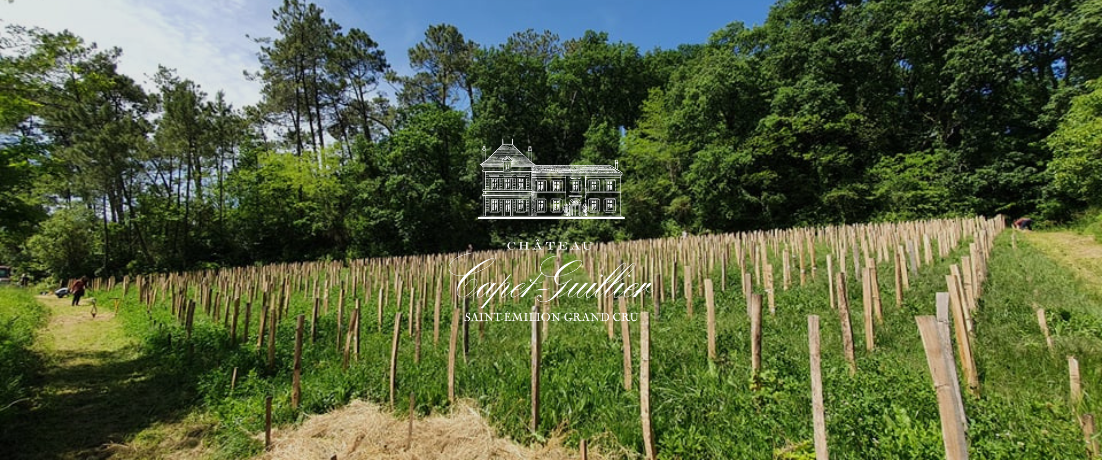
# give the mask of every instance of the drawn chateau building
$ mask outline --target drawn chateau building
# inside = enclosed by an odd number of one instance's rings
[[[483,213],[479,219],[623,219],[621,212],[621,173],[617,165],[537,165],[513,145],[504,143],[481,163],[484,186],[482,195]],[[528,154],[533,152],[528,146]]]

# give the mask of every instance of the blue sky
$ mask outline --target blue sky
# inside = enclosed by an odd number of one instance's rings
[[[510,34],[527,29],[550,30],[564,40],[581,36],[586,29],[608,32],[611,40],[633,43],[643,51],[705,41],[710,33],[735,20],[751,25],[763,22],[773,1],[763,0],[719,2],[689,1],[599,1],[567,0],[555,2],[483,0],[468,2],[416,0],[319,0],[327,15],[346,28],[356,27],[367,31],[385,51],[392,66],[401,73],[409,73],[407,49],[423,39],[424,30],[431,24],[448,23],[455,25],[467,38],[486,46],[502,43]],[[196,81],[210,94],[221,88],[236,106],[257,102],[259,85],[242,77],[242,71],[257,69],[256,46],[246,35],[261,37],[274,34],[271,12],[282,0],[176,0],[155,2],[140,0],[16,0],[0,2],[0,22],[42,27],[52,31],[67,29],[102,47],[118,46],[124,49],[119,68],[146,86],[159,63],[178,70],[181,75]]]

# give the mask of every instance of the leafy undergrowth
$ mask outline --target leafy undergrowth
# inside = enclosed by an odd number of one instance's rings
[[[707,360],[703,298],[696,297],[694,318],[688,319],[683,299],[662,304],[661,318],[652,322],[652,416],[659,458],[812,458],[807,315],[816,313],[822,317],[823,377],[830,450],[833,458],[932,459],[944,457],[937,406],[914,316],[934,314],[934,293],[943,289],[949,264],[962,254],[957,252],[913,275],[901,309],[894,304],[891,264],[879,267],[885,323],[876,330],[877,349],[864,352],[860,283],[851,282],[849,293],[859,372],[850,378],[842,353],[839,318],[829,307],[823,269],[805,285],[776,293],[777,315],[763,317],[763,374],[751,380],[749,324],[734,272],[724,289],[716,272],[719,357],[714,364]],[[1087,397],[1082,410],[1094,410],[1098,402],[1089,394],[1102,383],[1102,323],[1098,300],[1086,294],[1068,273],[1020,239],[1017,250],[1010,249],[1009,234],[1003,234],[990,261],[991,274],[976,319],[976,358],[981,378],[982,396],[965,398],[972,458],[1054,459],[1083,457],[1084,441],[1069,402],[1065,353],[1080,358]],[[261,452],[264,398],[272,395],[275,424],[301,423],[306,414],[327,412],[358,398],[387,404],[389,355],[395,305],[388,305],[381,319],[376,317],[374,298],[366,299],[360,356],[345,370],[338,349],[335,306],[319,320],[316,344],[309,341],[311,300],[297,293],[291,298],[289,315],[278,325],[275,367],[268,369],[264,348],[257,350],[255,305],[247,343],[232,345],[226,327],[198,311],[190,343],[162,300],[148,313],[131,290],[122,317],[161,364],[188,370],[207,410],[220,422],[214,432],[222,457],[237,458]],[[570,445],[584,438],[629,458],[643,451],[636,366],[632,392],[623,390],[620,338],[609,340],[602,322],[552,322],[543,350],[542,417],[538,431],[529,432],[529,324],[520,322],[471,323],[470,355],[457,361],[457,395],[474,400],[499,432],[522,443],[536,442],[561,429]],[[421,361],[415,364],[413,342],[403,322],[399,354],[396,413],[404,412],[411,391],[421,415],[448,410],[446,378],[450,307],[442,308],[439,344],[433,342],[431,301],[425,311]],[[290,408],[294,314],[307,313],[301,408]],[[1035,319],[1032,302],[1048,306],[1057,350],[1049,354]],[[592,313],[594,302],[566,302],[555,311]],[[638,362],[638,323],[631,326],[635,366]],[[521,305],[505,305],[497,311],[524,311]],[[238,371],[236,387],[231,390],[233,369]]]
[[[31,377],[40,363],[37,356],[30,351],[33,344],[36,332],[45,322],[47,318],[46,309],[37,303],[29,291],[12,287],[0,287],[0,427],[8,426],[19,403],[29,396]]]

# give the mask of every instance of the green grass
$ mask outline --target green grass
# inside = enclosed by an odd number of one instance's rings
[[[686,318],[683,299],[662,305],[662,318],[652,323],[652,416],[660,458],[806,458],[810,453],[811,425],[806,316],[821,315],[824,386],[830,449],[833,458],[943,458],[936,402],[914,316],[934,314],[934,293],[943,289],[949,263],[959,261],[960,251],[913,276],[901,310],[894,305],[891,265],[879,267],[885,323],[877,329],[877,350],[865,353],[859,283],[851,282],[849,293],[859,372],[850,378],[842,355],[839,318],[829,307],[823,269],[810,284],[777,293],[777,316],[764,315],[763,372],[753,386],[749,362],[749,326],[734,272],[717,299],[719,357],[714,365],[707,362],[703,298],[695,299],[695,318]],[[1045,459],[1083,457],[1083,439],[1068,401],[1065,354],[1079,355],[1087,396],[1083,410],[1094,410],[1098,403],[1090,393],[1102,383],[1102,322],[1098,300],[1087,295],[1071,276],[1020,239],[1018,251],[1010,250],[1008,233],[1001,236],[990,262],[991,273],[977,317],[976,360],[981,375],[982,397],[965,397],[972,458]],[[274,396],[274,420],[280,424],[299,422],[306,414],[327,412],[357,397],[386,403],[390,343],[395,304],[385,308],[381,333],[376,331],[373,295],[365,307],[361,357],[345,371],[336,352],[335,307],[319,321],[318,343],[305,345],[302,408],[290,409],[290,392],[294,314],[308,312],[313,301],[295,293],[286,319],[278,325],[276,368],[267,370],[265,352],[255,350],[256,314],[250,327],[250,344],[230,345],[226,330],[199,312],[190,345],[162,301],[148,315],[132,291],[122,310],[129,330],[140,335],[147,352],[163,366],[187,370],[207,409],[220,422],[215,432],[225,458],[235,458],[257,453],[262,447],[253,436],[263,428],[263,397]],[[552,323],[543,354],[542,420],[537,433],[529,432],[528,323],[488,323],[485,338],[472,323],[470,361],[457,364],[457,393],[475,401],[501,433],[523,442],[537,441],[559,429],[567,432],[569,444],[588,437],[610,450],[642,451],[637,390],[623,391],[620,339],[608,340],[603,323]],[[443,308],[440,344],[432,345],[432,304],[426,310],[421,363],[413,364],[413,340],[402,331],[398,370],[398,401],[415,392],[420,414],[447,410],[446,359],[450,307]],[[1037,302],[1048,306],[1058,351],[1048,354],[1031,308],[1035,289]],[[559,312],[593,311],[594,302],[565,302]],[[638,324],[632,324],[633,353],[638,367]],[[230,392],[231,372],[236,367],[239,373],[238,386]],[[524,305],[506,305],[497,311],[525,311]]]
[[[0,288],[0,426],[4,427],[13,422],[12,417],[19,402],[29,397],[30,380],[40,363],[37,355],[31,352],[37,330],[44,324],[47,318],[46,309],[37,303],[29,291],[6,286]]]

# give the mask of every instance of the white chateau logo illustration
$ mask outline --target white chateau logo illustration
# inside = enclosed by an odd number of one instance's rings
[[[620,212],[621,200],[621,172],[617,165],[536,165],[530,159],[533,150],[529,147],[527,156],[510,143],[504,143],[481,163],[484,186],[482,195],[483,213],[479,219],[624,219]]]

